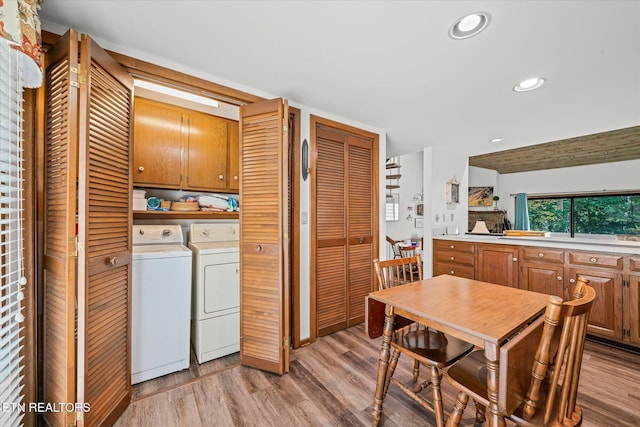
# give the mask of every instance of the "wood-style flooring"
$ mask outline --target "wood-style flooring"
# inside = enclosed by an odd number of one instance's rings
[[[318,339],[315,343],[291,352],[290,373],[279,376],[239,365],[237,354],[200,365],[193,363],[191,369],[133,386],[133,401],[117,422],[115,426],[297,426],[370,426],[380,340],[371,340],[366,336],[363,325],[359,325]],[[584,414],[583,427],[640,427],[640,355],[608,346],[597,342],[587,341],[582,368],[579,398]],[[432,426],[436,423],[433,414],[426,411],[392,384],[384,403],[384,411],[381,427]],[[408,381],[411,377],[411,362],[402,356],[395,376]],[[449,411],[455,399],[455,392],[444,379],[442,385],[445,411]],[[474,407],[470,403],[461,425],[473,427]]]

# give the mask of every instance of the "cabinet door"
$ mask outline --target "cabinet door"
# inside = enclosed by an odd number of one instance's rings
[[[235,193],[239,192],[239,180],[240,176],[239,159],[239,124],[235,121],[227,121],[228,129],[228,177],[229,175],[228,184],[228,188],[230,192]]]
[[[640,344],[640,275],[631,275],[629,278],[629,289],[628,312],[628,322],[631,341],[636,344]]]
[[[477,280],[518,288],[518,247],[498,245],[479,245],[478,250],[478,262],[476,266],[476,272],[475,276]]]
[[[186,154],[186,168],[183,172],[186,176],[186,184],[182,188],[191,190],[218,191],[226,191],[228,179],[227,166],[227,121],[222,118],[195,111],[190,111],[188,121],[188,140]]]
[[[183,129],[182,122],[182,113],[181,109],[151,100],[136,97],[134,107],[133,181],[135,186],[148,186],[164,188],[179,188],[181,184],[181,164],[182,150],[181,145]]]
[[[564,268],[562,265],[552,264],[530,263],[523,263],[521,269],[522,273],[520,283],[520,288],[523,289],[563,297],[563,282]]]
[[[572,289],[576,282],[579,275],[584,277],[590,281],[589,285],[595,289],[596,293],[596,298],[589,316],[589,320],[587,332],[610,338],[619,339],[623,339],[622,295],[623,291],[622,274],[614,271],[610,271],[578,267],[568,268],[569,288],[564,290],[566,299],[571,295]]]

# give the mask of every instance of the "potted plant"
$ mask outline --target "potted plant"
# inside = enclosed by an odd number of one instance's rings
[[[499,196],[495,195],[494,195],[492,199],[493,199],[495,205],[494,210],[498,210],[498,208],[497,203],[500,198]]]

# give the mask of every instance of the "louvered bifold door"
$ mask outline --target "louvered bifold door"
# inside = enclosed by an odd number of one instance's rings
[[[348,296],[349,312],[348,327],[364,321],[365,309],[365,298],[373,289],[374,280],[373,276],[372,261],[375,257],[374,230],[374,220],[375,216],[372,210],[377,209],[376,200],[373,193],[374,174],[375,168],[373,157],[373,142],[369,139],[350,135],[347,139],[347,175],[348,189],[347,200],[348,224],[347,229],[348,239],[348,265],[349,275]]]
[[[346,135],[318,125],[316,137],[317,153],[315,179],[311,183],[316,185],[317,243],[316,294],[318,335],[322,336],[346,328],[348,323],[347,291],[348,287],[347,262],[347,229],[346,204],[347,182],[345,178],[346,158]]]
[[[77,151],[78,140],[77,125],[78,104],[77,83],[78,33],[70,29],[47,53],[45,59],[45,114],[44,215],[43,219],[44,225],[43,251],[44,255],[43,278],[43,371],[42,376],[43,399],[46,404],[75,403],[75,308],[76,260],[75,256]],[[75,412],[47,411],[42,415],[50,426],[72,426],[75,416]]]
[[[241,291],[240,314],[240,360],[242,364],[281,374],[288,371],[289,361],[289,302],[288,259],[289,237],[286,232],[288,228],[288,191],[287,124],[288,110],[286,101],[276,99],[243,106],[240,110],[240,166],[241,170],[240,183],[240,285]]]
[[[79,155],[79,241],[81,249],[78,260],[78,401],[90,403],[90,409],[78,423],[88,425],[111,425],[128,405],[131,391],[130,354],[131,208],[131,182],[130,149],[132,114],[132,98],[133,78],[89,37],[83,35],[81,41],[81,65]]]

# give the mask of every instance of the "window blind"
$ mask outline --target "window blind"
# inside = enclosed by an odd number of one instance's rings
[[[0,260],[1,264],[0,275],[0,402],[3,406],[0,410],[0,425],[5,426],[21,425],[24,414],[21,349],[21,325],[24,320],[21,310],[21,300],[25,298],[22,289],[26,283],[23,270],[22,199],[22,78],[17,53],[0,40]]]

